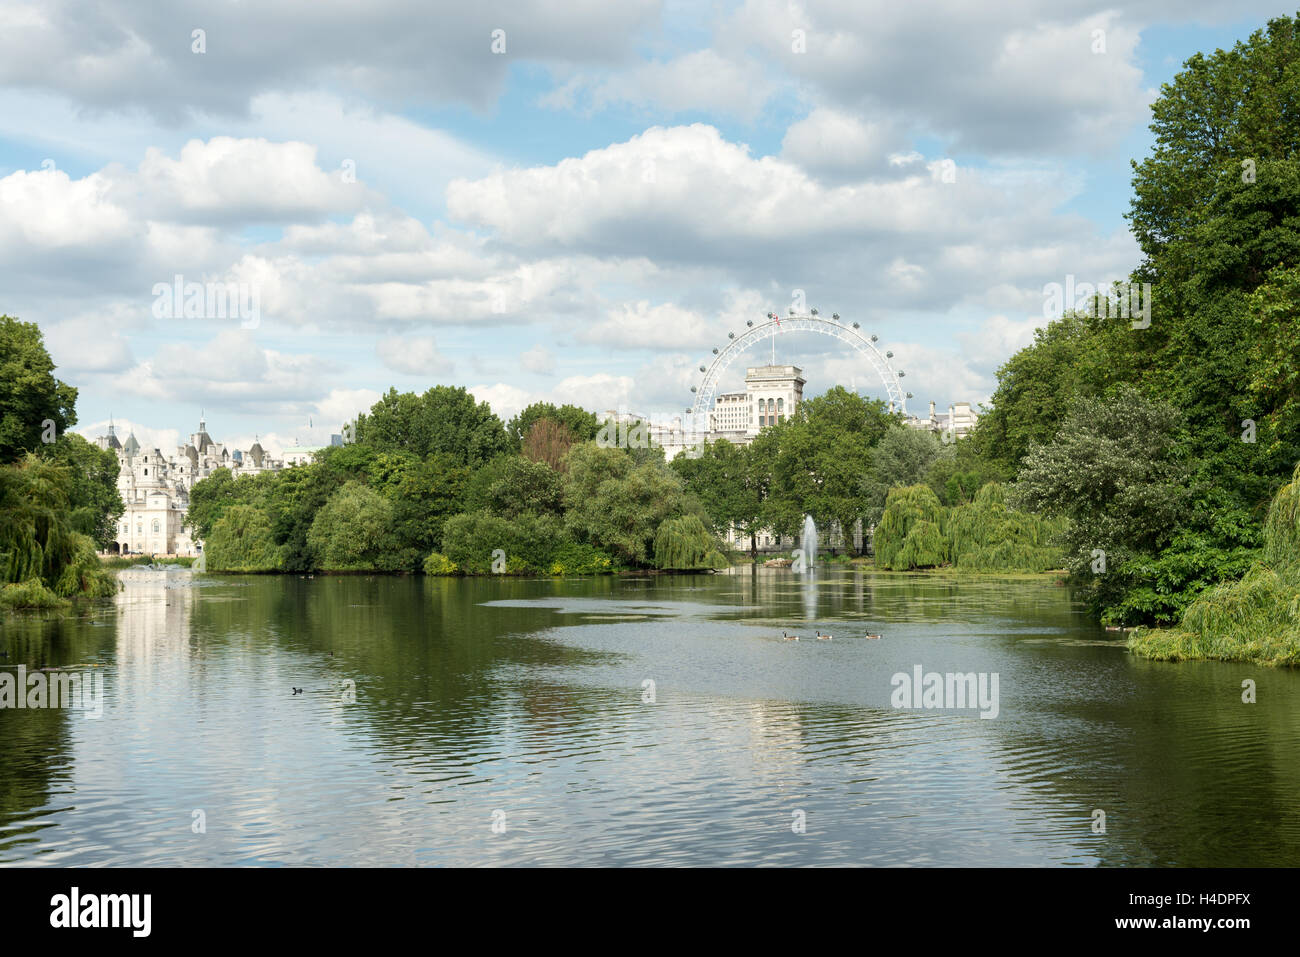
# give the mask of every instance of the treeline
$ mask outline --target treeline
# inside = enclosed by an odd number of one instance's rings
[[[972,439],[973,453],[1014,480],[1009,500],[1033,512],[1070,521],[1062,540],[1072,578],[1106,622],[1177,623],[1192,600],[1216,582],[1240,578],[1260,555],[1269,503],[1300,457],[1300,113],[1293,106],[1300,83],[1300,37],[1296,20],[1283,16],[1229,50],[1191,57],[1153,106],[1154,152],[1135,165],[1129,221],[1145,258],[1131,273],[1130,284],[1150,283],[1150,322],[1108,317],[1103,298],[1083,296],[1000,369],[995,394]]]
[[[600,426],[594,415],[575,407],[536,403],[505,424],[464,389],[439,385],[420,395],[391,391],[355,422],[350,444],[323,450],[310,465],[236,479],[222,469],[193,488],[187,521],[204,544],[208,571],[303,572],[318,570],[484,574],[493,573],[594,574],[632,567],[702,569],[726,564],[704,523],[702,507],[666,465],[661,450],[607,447],[595,441]]]
[[[722,538],[734,526],[756,547],[760,528],[792,536],[810,513],[822,529],[836,522],[850,533],[860,518],[868,529],[882,514],[891,488],[922,482],[944,506],[966,506],[989,480],[1001,476],[996,467],[973,456],[969,443],[945,444],[936,436],[908,428],[880,402],[837,388],[801,404],[794,416],[762,431],[747,447],[720,440],[665,464],[663,450],[649,446],[644,429],[602,426],[594,415],[575,407],[536,403],[506,424],[462,388],[438,386],[421,395],[391,391],[354,423],[349,444],[323,450],[311,465],[236,479],[223,469],[194,486],[187,521],[205,545],[206,566],[211,571],[249,572],[368,571],[440,574],[594,574],[626,568],[699,569],[727,567]]]
[[[16,608],[55,608],[71,597],[98,597],[115,593],[115,578],[102,567],[95,550],[107,547],[124,507],[116,488],[118,465],[113,452],[101,450],[67,429],[76,424],[76,389],[58,380],[38,326],[0,315],[0,586],[0,605]]]

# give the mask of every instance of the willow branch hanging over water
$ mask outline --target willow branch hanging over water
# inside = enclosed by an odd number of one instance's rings
[[[66,470],[29,454],[16,465],[0,467],[0,581],[5,585],[0,594],[0,603],[15,607],[52,607],[61,603],[60,599],[77,595],[96,597],[115,593],[115,579],[101,567],[92,538],[71,529],[68,489],[70,478]]]

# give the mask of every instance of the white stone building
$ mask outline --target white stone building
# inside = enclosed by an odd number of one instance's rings
[[[970,402],[961,402],[950,405],[947,413],[936,414],[936,404],[933,400],[929,404],[929,416],[924,418],[909,416],[905,421],[906,426],[919,430],[929,431],[948,439],[966,437],[974,429],[979,417]]]
[[[187,444],[177,447],[174,455],[165,455],[159,448],[143,448],[132,432],[124,443],[119,440],[111,423],[107,435],[95,439],[99,448],[115,451],[119,464],[118,489],[126,509],[119,520],[116,539],[109,550],[118,554],[197,555],[199,548],[184,525],[190,491],[194,485],[220,468],[229,468],[235,477],[279,470],[284,462],[269,455],[256,439],[248,450],[235,449],[214,441],[207,432],[205,422],[201,417],[198,431],[191,434]]]

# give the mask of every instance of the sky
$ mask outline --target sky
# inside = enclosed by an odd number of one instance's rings
[[[1126,221],[1132,161],[1151,151],[1150,104],[1191,54],[1230,47],[1288,8],[1249,0],[1149,0],[1139,3],[1015,0],[982,6],[959,0],[698,3],[590,0],[168,2],[0,0],[0,313],[39,323],[61,379],[79,388],[77,431],[102,435],[109,420],[165,451],[195,430],[201,413],[213,437],[246,449],[256,436],[269,450],[321,443],[390,388],[421,392],[436,384],[463,385],[505,420],[535,400],[667,416],[687,409],[713,350],[772,310],[786,315],[796,301],[862,324],[905,372],[911,413],[992,396],[998,367],[1046,324],[1044,285],[1119,279],[1141,258]],[[837,384],[880,398],[885,388],[859,356],[829,336],[780,336],[776,361],[800,365],[811,396]],[[722,387],[741,387],[745,362],[732,365]]]

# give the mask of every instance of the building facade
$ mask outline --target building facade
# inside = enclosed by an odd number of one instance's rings
[[[276,471],[283,467],[283,461],[272,457],[257,441],[247,450],[239,450],[213,440],[207,431],[205,421],[201,418],[197,432],[191,434],[187,444],[176,447],[175,454],[165,455],[159,448],[143,448],[132,432],[124,443],[117,436],[111,423],[107,435],[95,439],[99,448],[115,451],[119,465],[118,487],[125,509],[118,523],[118,532],[110,552],[121,554],[198,555],[200,548],[184,525],[190,493],[194,485],[220,468],[228,468],[234,476],[253,475]]]

